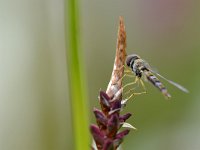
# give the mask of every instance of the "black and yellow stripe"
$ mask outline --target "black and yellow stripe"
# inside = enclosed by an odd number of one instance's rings
[[[149,81],[162,92],[162,94],[168,98],[172,97],[171,96],[168,92],[164,85],[163,85],[155,75],[148,70],[144,70],[143,72],[145,75],[148,81]]]

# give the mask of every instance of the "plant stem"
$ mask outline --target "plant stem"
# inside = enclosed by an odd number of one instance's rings
[[[75,148],[77,150],[88,150],[89,148],[89,142],[90,144],[88,125],[89,127],[88,114],[87,107],[88,109],[85,81],[83,69],[83,64],[80,58],[81,54],[80,46],[79,23],[79,16],[78,7],[79,1],[77,0],[66,0],[65,8],[66,12],[66,14],[68,14],[68,19],[65,20],[69,27],[67,36],[68,34],[69,49],[67,52],[68,77],[70,94],[71,106],[72,119],[73,127],[73,132]]]
[[[92,149],[95,149],[95,147],[99,150],[117,150],[122,142],[124,137],[128,134],[130,130],[128,129],[121,131],[120,130],[123,125],[127,119],[131,116],[131,112],[124,115],[121,115],[120,113],[124,106],[122,104],[122,94],[123,90],[122,83],[122,78],[124,74],[124,65],[126,58],[126,34],[124,22],[122,17],[120,17],[119,20],[119,25],[117,43],[115,59],[112,73],[110,81],[107,88],[106,93],[102,91],[100,91],[99,98],[99,102],[102,110],[94,108],[93,112],[94,112],[97,124],[97,125],[92,124],[90,127],[90,130],[95,142],[93,145]]]

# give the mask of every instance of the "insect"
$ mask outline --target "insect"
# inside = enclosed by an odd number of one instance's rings
[[[128,55],[126,60],[126,64],[131,70],[131,72],[135,74],[136,78],[137,79],[133,82],[128,84],[129,85],[134,84],[139,81],[140,81],[144,89],[145,89],[145,87],[142,81],[143,80],[140,80],[143,75],[150,83],[151,83],[157,88],[161,91],[161,92],[166,98],[170,98],[171,96],[168,92],[166,88],[163,84],[155,75],[155,74],[163,79],[167,81],[176,87],[184,92],[188,93],[189,91],[187,89],[180,85],[179,84],[167,79],[161,75],[151,69],[150,65],[139,56],[135,54],[131,54],[133,55]]]

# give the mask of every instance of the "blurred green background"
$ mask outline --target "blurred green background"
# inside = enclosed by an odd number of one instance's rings
[[[141,150],[199,150],[200,144],[200,118],[199,120],[200,108],[199,80],[200,72],[199,61],[200,49],[200,1],[196,0],[134,0],[111,0],[107,1],[97,0],[80,0],[81,38],[82,49],[84,53],[84,63],[86,67],[86,73],[90,107],[89,109],[91,122],[95,123],[92,111],[93,107],[98,105],[97,97],[100,89],[105,90],[109,81],[114,60],[118,25],[118,19],[121,14],[124,18],[127,34],[127,54],[135,53],[138,54],[159,70],[161,74],[172,80],[182,84],[189,89],[190,93],[186,94],[166,83],[165,84],[168,88],[172,96],[171,101],[166,101],[156,88],[145,82],[149,94],[147,94],[135,97],[134,101],[129,102],[124,112],[132,112],[134,116],[127,120],[139,130],[132,131],[126,138],[122,147],[126,150],[130,150],[134,149]],[[6,1],[0,0],[0,150],[64,150],[73,149],[72,130],[67,78],[65,26],[64,0],[8,0]]]

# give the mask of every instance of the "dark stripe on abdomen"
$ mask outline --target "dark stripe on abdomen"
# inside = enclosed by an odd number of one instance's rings
[[[146,76],[146,77],[148,80],[149,81],[162,92],[165,96],[170,97],[169,93],[168,93],[166,88],[164,86],[155,75],[154,75],[149,71],[144,71],[144,73]]]

